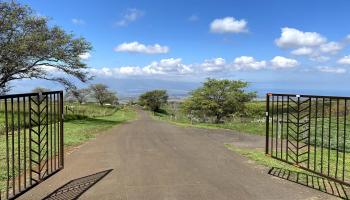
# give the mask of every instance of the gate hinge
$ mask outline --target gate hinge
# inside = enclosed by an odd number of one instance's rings
[[[268,117],[269,116],[269,112],[266,112],[266,116]]]
[[[62,116],[62,120],[64,120],[64,115],[63,112],[61,118]]]

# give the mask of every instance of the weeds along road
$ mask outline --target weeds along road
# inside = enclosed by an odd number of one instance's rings
[[[267,170],[250,163],[247,159],[225,148],[224,143],[233,142],[239,146],[264,147],[264,137],[244,135],[222,130],[210,130],[178,127],[164,122],[154,120],[143,111],[139,111],[138,120],[116,127],[99,136],[94,140],[83,145],[70,154],[66,156],[65,169],[22,196],[20,199],[41,199],[72,180],[79,180],[74,184],[55,194],[53,199],[69,199],[80,194],[85,180],[80,178],[105,170],[114,169],[107,175],[83,194],[80,199],[163,200],[221,200],[244,199],[327,199],[334,198],[315,190],[268,175]]]

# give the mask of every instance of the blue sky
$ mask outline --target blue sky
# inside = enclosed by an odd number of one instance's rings
[[[168,89],[171,94],[182,95],[196,87],[207,77],[237,79],[245,80],[251,82],[250,90],[256,90],[261,94],[268,92],[284,92],[341,95],[349,95],[350,51],[349,1],[343,0],[330,1],[302,0],[262,0],[180,1],[148,1],[144,0],[134,1],[123,1],[43,0],[21,0],[20,2],[30,5],[39,15],[51,17],[51,22],[78,36],[82,36],[92,43],[93,51],[82,57],[88,65],[92,74],[96,76],[95,82],[103,82],[124,96],[135,95],[143,91],[158,88]],[[16,82],[17,90],[23,89],[22,85],[30,86],[24,82]]]

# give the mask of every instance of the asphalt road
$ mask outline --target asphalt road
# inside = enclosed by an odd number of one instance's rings
[[[267,174],[268,169],[257,166],[242,156],[227,149],[223,143],[232,143],[240,147],[263,148],[264,144],[264,137],[241,134],[223,130],[212,130],[180,127],[152,119],[145,112],[140,111],[138,120],[116,127],[99,136],[95,139],[81,146],[66,156],[65,169],[22,196],[20,199],[42,199],[51,193],[51,199],[70,199],[78,197],[84,191],[88,189],[79,199],[86,199],[161,200],[197,200],[268,199],[329,199],[333,197],[320,192]],[[108,174],[102,174],[91,175],[106,170],[113,170]],[[65,185],[66,186],[52,194],[52,192]],[[96,181],[104,175],[106,176],[100,180]]]

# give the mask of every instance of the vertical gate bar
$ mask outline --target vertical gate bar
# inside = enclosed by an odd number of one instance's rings
[[[53,142],[52,144],[52,125],[53,121],[52,112],[52,94],[50,94],[50,170],[52,173],[53,169],[53,157],[52,152],[53,154],[52,146]]]
[[[344,114],[344,126],[343,141],[343,166],[342,179],[344,182],[345,178],[345,163],[346,155],[345,157],[346,151],[346,128],[347,122],[346,124],[347,116],[347,99],[345,99],[344,105],[345,109]]]
[[[332,109],[331,111],[332,105],[332,99],[330,98],[329,114],[329,123],[328,138],[328,167],[327,171],[328,171],[327,173],[329,177],[330,173],[330,153],[331,143],[330,145],[331,141],[331,125],[332,119],[331,121],[332,114],[331,116],[332,112]]]
[[[272,123],[271,124],[271,156],[273,156],[273,144],[274,140],[273,142],[274,134],[274,94],[272,97],[272,105],[271,116],[272,114],[271,119]]]
[[[38,93],[36,97],[37,99],[37,109],[38,115],[37,113],[38,130],[38,137],[37,139],[38,143],[37,147],[38,145],[38,176],[39,182],[41,179],[41,150],[40,152],[41,148],[41,141],[40,143],[41,139],[41,108],[40,110],[41,93],[39,93],[39,95]]]
[[[324,150],[323,151],[324,145],[324,121],[325,115],[324,117],[325,111],[325,98],[322,98],[322,121],[321,136],[321,173],[323,173],[323,152]]]
[[[337,178],[338,174],[338,170],[339,154],[339,99],[337,99],[337,109],[336,107],[337,111],[336,110],[337,114],[337,118],[336,119],[337,123],[336,128],[337,126],[336,137],[337,137],[336,142],[336,165],[335,174],[335,178]]]
[[[57,113],[58,111],[57,116],[57,141],[56,140],[57,144],[57,148],[58,160],[58,164],[57,166],[59,170],[60,168],[60,141],[59,143],[60,139],[60,119],[59,114],[60,116],[60,111],[59,107],[60,105],[59,100],[59,96],[57,93]]]
[[[10,170],[9,161],[10,163],[9,156],[10,158],[9,151],[9,135],[8,118],[8,111],[7,98],[4,99],[5,107],[5,121],[6,137],[6,155],[7,171],[7,175],[6,192],[6,197],[8,200],[9,196],[9,186]]]
[[[15,189],[15,182],[16,184],[15,179],[15,150],[14,146],[15,148],[14,135],[14,112],[13,99],[11,96],[11,124],[12,138],[11,136],[12,142],[12,149],[11,147],[12,153],[11,151],[12,155],[12,186],[13,194],[14,196],[16,192]]]
[[[269,126],[270,110],[270,95],[268,94],[266,94],[266,139],[265,150],[265,154],[269,154]]]
[[[54,156],[55,154],[54,159],[55,166],[54,164],[54,170],[56,170],[57,159],[56,154],[56,122],[57,124],[56,119],[56,94],[52,94],[54,95]]]
[[[61,129],[60,133],[60,137],[61,141],[60,139],[61,151],[61,168],[65,167],[64,166],[64,126],[63,122],[64,118],[63,109],[63,93],[61,90],[60,95],[60,118],[61,122],[60,127],[61,125],[60,129]]]
[[[289,108],[289,104],[290,98],[291,97],[287,96],[287,131],[286,135],[287,133],[286,140],[287,140],[286,145],[286,160],[288,163],[288,151],[289,135],[289,123],[290,125],[289,120],[289,110],[290,112]]]
[[[300,127],[300,98],[298,95],[297,100],[297,113],[298,111],[297,118],[297,134],[296,141],[297,139],[296,159],[296,164],[299,165],[299,137],[300,129],[299,131]]]
[[[20,123],[20,100],[18,96],[17,98],[17,118],[18,116],[17,123],[18,123],[17,128],[18,128],[17,130],[18,148],[18,187],[20,193],[21,191],[21,146],[20,133],[21,135],[20,128],[21,124]]]
[[[278,144],[279,130],[280,126],[279,128],[279,96],[277,96],[277,100],[276,103],[277,103],[276,107],[277,111],[276,120],[276,142],[275,140],[276,144],[275,147],[276,151],[275,154],[276,152],[276,157],[278,157]]]
[[[49,121],[48,120],[49,116],[48,115],[48,94],[44,95],[47,97],[45,97],[46,99],[46,103],[45,101],[46,105],[45,104],[46,108],[46,134],[45,132],[46,138],[46,172],[48,176],[49,172],[49,143],[48,139],[49,141],[48,125]]]
[[[23,97],[23,113],[24,129],[24,137],[23,135],[24,139],[24,162],[23,166],[24,170],[24,188],[28,187],[26,186],[27,178],[27,173],[26,175],[27,168],[26,163],[27,165],[26,159],[27,161],[27,143],[26,139],[27,141],[26,132],[27,134],[26,127],[27,129],[26,124],[26,103],[25,98],[27,97]]]
[[[311,146],[310,142],[311,138],[310,140],[311,132],[311,113],[312,99],[313,98],[309,97],[309,109],[308,109],[309,111],[308,116],[309,114],[308,119],[308,145],[307,143],[308,147],[308,157],[307,168],[310,168],[310,144]]]
[[[29,174],[29,184],[31,187],[32,183],[32,106],[31,102],[32,100],[32,96],[29,96],[28,102],[29,104],[29,109],[28,107],[29,115],[29,171],[30,169]]]
[[[315,131],[314,135],[315,133],[314,138],[314,171],[318,170],[317,169],[317,132],[318,126],[317,128],[318,120],[318,98],[316,98],[315,101],[316,102],[315,109]]]
[[[281,122],[281,131],[280,138],[281,136],[280,144],[281,142],[280,147],[281,145],[280,150],[280,157],[282,160],[283,154],[283,132],[284,116],[284,96],[280,97],[282,98],[282,102],[281,115],[282,113]]]

